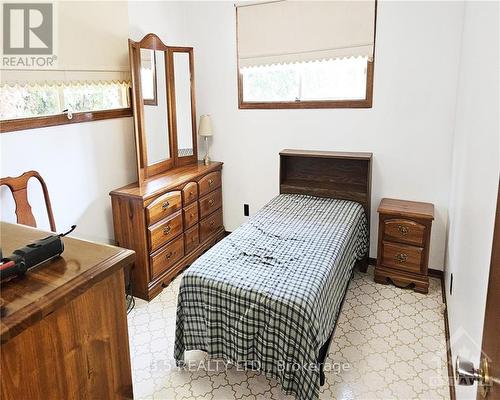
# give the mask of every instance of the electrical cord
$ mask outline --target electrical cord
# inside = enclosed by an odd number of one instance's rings
[[[128,286],[126,290],[126,298],[127,310],[127,314],[128,314],[132,311],[135,306],[135,299],[133,295],[132,294],[132,280],[130,277],[130,271],[131,273],[130,269],[128,272],[129,278],[129,282]]]

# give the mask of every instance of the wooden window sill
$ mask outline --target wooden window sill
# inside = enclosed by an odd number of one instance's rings
[[[73,118],[69,120],[66,114],[62,114],[27,118],[23,118],[0,121],[0,133],[5,133],[23,130],[47,127],[61,125],[95,121],[116,118],[130,117],[133,115],[131,107],[125,108],[108,110],[104,110],[88,112],[81,112],[73,113]]]

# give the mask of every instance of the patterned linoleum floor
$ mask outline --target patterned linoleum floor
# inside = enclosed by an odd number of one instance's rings
[[[429,294],[425,295],[387,285],[376,284],[373,280],[373,268],[366,274],[356,272],[350,284],[329,352],[325,384],[321,389],[320,399],[420,399],[449,399],[449,394],[442,298],[440,281],[432,278]],[[255,371],[241,371],[221,363],[207,361],[203,352],[188,352],[186,358],[191,360],[189,370],[176,369],[173,357],[176,303],[180,277],[150,303],[137,299],[135,308],[128,316],[134,391],[135,399],[194,399],[221,400],[294,399],[281,392],[279,384]]]

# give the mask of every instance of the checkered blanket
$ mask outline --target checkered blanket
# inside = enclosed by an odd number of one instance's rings
[[[296,395],[297,399],[318,399],[320,386],[317,362],[319,351],[332,332],[355,262],[366,254],[368,245],[366,216],[361,205],[355,202],[291,194],[277,196],[252,218],[194,262],[181,279],[178,301],[174,358],[181,363],[185,350],[205,350],[210,358],[221,359],[240,364],[252,364],[269,376],[277,378],[285,392]]]

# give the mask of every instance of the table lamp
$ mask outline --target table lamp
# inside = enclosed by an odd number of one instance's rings
[[[209,152],[209,146],[208,137],[213,136],[213,132],[212,123],[210,115],[201,115],[199,124],[198,133],[200,136],[204,137],[206,148],[206,154],[204,160],[204,164],[207,165],[210,163]]]

